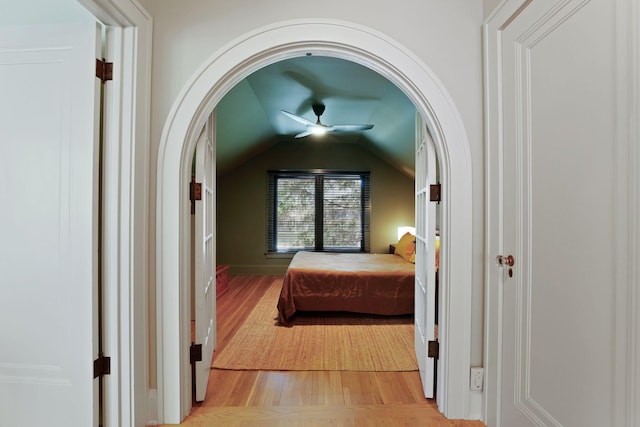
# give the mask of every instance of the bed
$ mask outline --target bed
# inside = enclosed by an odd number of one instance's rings
[[[333,253],[319,252],[298,252],[292,260],[286,272],[277,306],[280,325],[289,325],[292,317],[299,311],[342,311],[380,315],[403,315],[412,314],[414,310],[414,289],[415,265],[402,257],[394,254]]]

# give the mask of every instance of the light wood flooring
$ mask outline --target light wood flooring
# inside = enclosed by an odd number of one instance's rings
[[[190,416],[180,425],[192,427],[214,426],[235,427],[268,427],[381,426],[485,427],[482,422],[446,420],[438,411],[435,402],[424,398],[418,372],[349,372],[327,371],[232,371],[212,369],[205,402],[195,403]],[[230,276],[228,291],[217,300],[218,352],[226,345],[273,280],[275,276]]]

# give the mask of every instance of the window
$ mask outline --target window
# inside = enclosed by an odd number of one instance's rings
[[[299,250],[361,252],[369,252],[370,180],[370,172],[330,172],[318,171],[308,172],[268,171],[268,221],[267,252],[294,252]]]

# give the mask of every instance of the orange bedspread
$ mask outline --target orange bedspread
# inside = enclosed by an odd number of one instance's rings
[[[305,252],[298,252],[292,260],[286,273],[278,303],[279,320],[281,324],[287,324],[296,311],[343,311],[383,315],[400,315],[414,313],[414,278],[415,265],[398,256],[391,254],[360,254]]]

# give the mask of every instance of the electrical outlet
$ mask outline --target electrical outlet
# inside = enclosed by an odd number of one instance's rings
[[[481,391],[483,388],[483,381],[484,371],[482,367],[472,367],[470,373],[470,390],[477,391]]]

